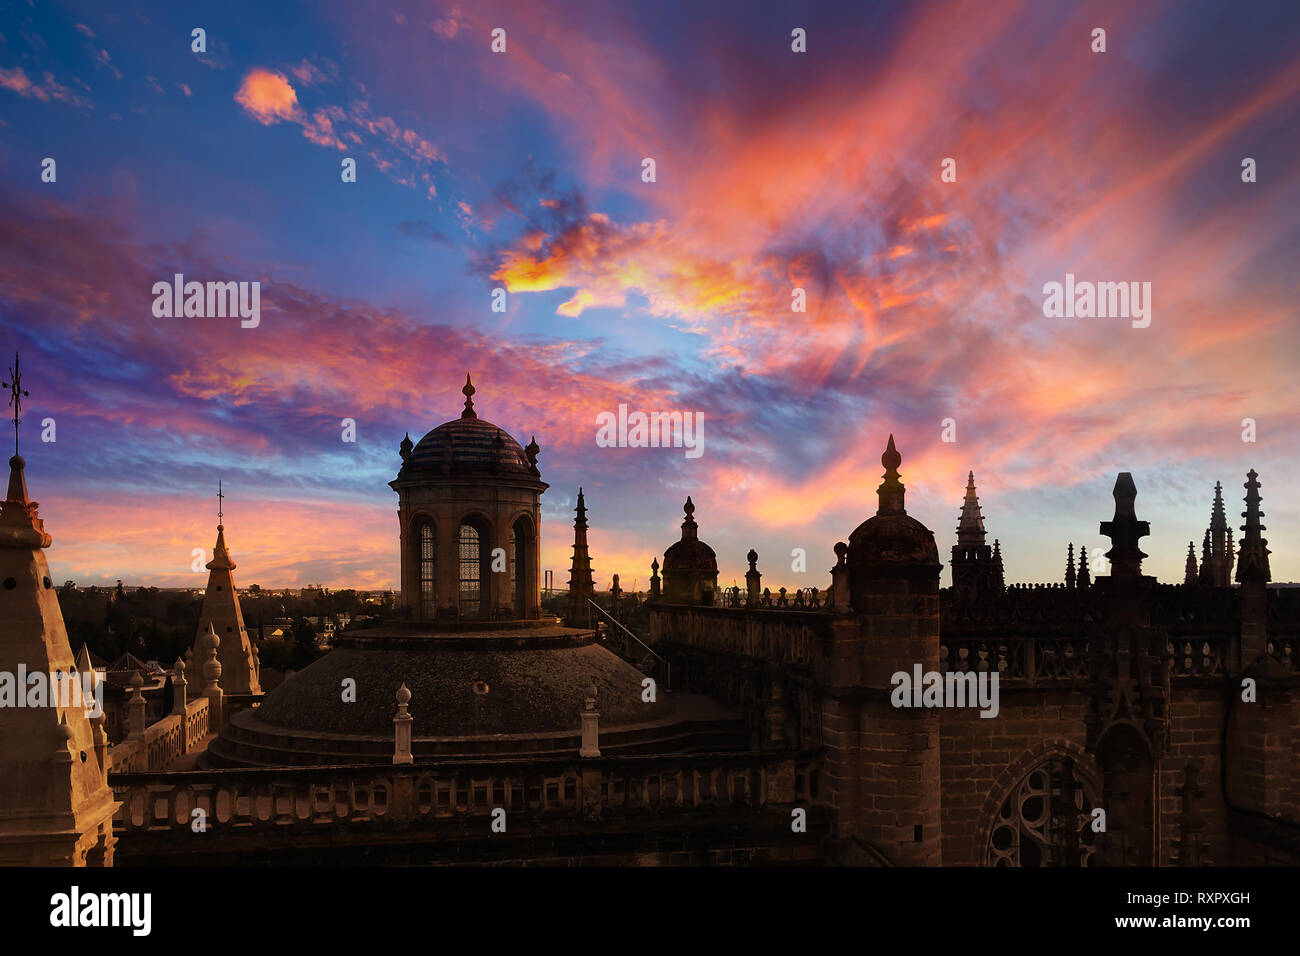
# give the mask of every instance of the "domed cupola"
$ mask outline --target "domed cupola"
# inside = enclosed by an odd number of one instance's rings
[[[506,432],[498,426],[479,417],[474,409],[472,397],[476,391],[468,375],[461,392],[466,396],[462,416],[440,425],[427,433],[412,449],[409,445],[409,437],[403,442],[400,478],[419,475],[452,477],[467,476],[504,476],[515,475],[525,478],[537,478],[539,474],[536,464],[537,446],[532,441],[527,452]]]
[[[480,417],[474,407],[475,388],[468,374],[463,389],[464,409],[459,417],[438,426],[413,445],[408,435],[399,446],[402,466],[390,486],[399,493],[402,601],[412,619],[426,621],[537,619],[540,607],[540,495],[547,489],[536,463],[540,450],[534,438],[525,449],[504,429]]]
[[[866,611],[866,596],[872,580],[899,579],[923,582],[936,581],[941,565],[933,532],[905,512],[904,501],[905,490],[898,471],[901,459],[891,434],[881,461],[886,470],[882,484],[878,488],[878,512],[857,527],[850,536],[847,556],[852,606],[859,612]]]
[[[698,538],[697,525],[693,517],[695,507],[689,495],[684,506],[685,518],[681,526],[682,538],[665,551],[663,566],[663,598],[667,603],[712,605],[717,586],[718,567],[714,550]]]

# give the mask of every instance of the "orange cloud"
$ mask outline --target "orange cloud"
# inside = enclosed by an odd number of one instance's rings
[[[297,95],[287,78],[282,73],[258,67],[251,70],[246,74],[234,99],[261,124],[268,125],[284,120],[295,120],[300,116]]]

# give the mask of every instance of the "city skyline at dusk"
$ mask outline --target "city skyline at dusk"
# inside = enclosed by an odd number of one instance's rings
[[[687,494],[725,586],[744,583],[745,552],[756,548],[765,585],[825,588],[835,544],[874,511],[886,438],[896,437],[909,512],[934,531],[944,563],[972,470],[990,539],[1000,539],[1008,583],[1061,581],[1068,546],[1105,549],[1116,472],[1133,473],[1149,574],[1180,582],[1189,540],[1199,549],[1218,481],[1235,531],[1248,469],[1259,471],[1275,582],[1300,580],[1300,488],[1292,465],[1300,418],[1293,252],[1300,223],[1300,176],[1292,159],[1300,126],[1300,64],[1292,54],[1300,17],[1287,5],[995,4],[674,5],[638,12],[580,4],[303,5],[272,30],[240,3],[184,11],[9,3],[0,37],[1,366],[20,352],[26,388],[21,443],[29,486],[54,539],[48,558],[58,582],[202,587],[191,552],[213,546],[218,478],[240,586],[397,588],[397,446],[460,414],[467,372],[479,415],[542,452],[542,564],[565,586],[577,489],[584,488],[597,587],[647,588],[650,561],[677,539]],[[1045,316],[1044,286],[1069,281],[1150,283],[1150,322]],[[246,328],[239,317],[157,317],[155,285],[184,280],[260,283],[260,321]],[[703,450],[600,447],[598,419],[621,408],[703,416]],[[807,53],[791,52],[793,28],[806,30]],[[1089,49],[1095,27],[1106,29],[1106,52]],[[792,549],[807,552],[807,572],[791,570]],[[206,53],[191,50],[193,28],[205,29]],[[491,50],[493,29],[505,29],[505,53]]]

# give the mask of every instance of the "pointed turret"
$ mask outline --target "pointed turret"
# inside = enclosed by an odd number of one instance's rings
[[[1204,534],[1202,546],[1202,555],[1198,575],[1198,582],[1201,586],[1210,587],[1214,586],[1214,581],[1211,551],[1211,533],[1208,528]]]
[[[1261,509],[1260,484],[1256,470],[1251,469],[1244,484],[1246,509],[1241,515],[1245,520],[1237,563],[1236,580],[1240,585],[1241,609],[1240,651],[1239,666],[1243,670],[1266,656],[1268,642],[1268,603],[1267,586],[1271,578],[1267,540],[1261,535],[1266,528],[1261,521],[1264,514]]]
[[[985,545],[985,528],[974,481],[973,470],[968,475],[968,481],[957,530],[959,546],[974,547]]]
[[[16,454],[10,460],[8,490],[0,512],[0,606],[0,724],[0,865],[111,865],[113,852],[112,818],[118,806],[107,783],[106,747],[96,747],[96,721],[102,720],[102,707],[93,695],[93,671],[83,677],[76,666],[43,549],[52,543],[39,516],[37,503],[28,499],[23,459]],[[27,674],[22,687],[10,675]],[[11,389],[19,386],[16,365]],[[34,698],[38,686],[44,691]]]
[[[1221,483],[1216,481],[1211,521],[1209,528],[1210,542],[1210,576],[1212,587],[1229,587],[1231,582],[1232,554],[1231,532],[1227,523]]]
[[[1065,576],[1065,581],[1067,589],[1074,589],[1076,586],[1076,575],[1074,561],[1074,551],[1072,542],[1068,545],[1067,556],[1067,566]]]
[[[1079,567],[1076,586],[1080,589],[1086,589],[1091,587],[1091,578],[1088,560],[1088,548],[1085,546],[1081,546],[1079,556]]]
[[[580,487],[575,512],[573,556],[570,572],[567,623],[571,626],[590,626],[591,610],[588,601],[594,597],[594,586],[587,539],[587,512],[582,488]]]
[[[1189,541],[1189,545],[1187,557],[1185,565],[1185,573],[1184,584],[1188,586],[1193,586],[1198,584],[1198,568],[1195,550],[1194,542]]]
[[[232,572],[237,566],[230,556],[224,536],[224,525],[219,523],[212,558],[205,566],[210,572],[196,634],[194,659],[201,661],[205,659],[202,642],[210,630],[219,637],[223,679],[222,686],[227,695],[261,694],[258,662],[244,620]],[[224,518],[219,507],[219,522]],[[219,493],[219,500],[225,496]]]
[[[994,565],[992,549],[986,544],[986,532],[974,481],[973,470],[969,474],[957,531],[957,542],[951,549],[951,560],[953,587],[959,600],[978,601],[1001,589],[997,583],[998,572]]]
[[[1259,521],[1265,514],[1260,510],[1261,498],[1257,472],[1253,469],[1247,473],[1247,481],[1243,487],[1248,491],[1244,499],[1247,507],[1242,516],[1247,522],[1240,528],[1245,534],[1241,540],[1235,580],[1240,583],[1251,581],[1269,582],[1271,578],[1267,541],[1260,533],[1267,528]]]

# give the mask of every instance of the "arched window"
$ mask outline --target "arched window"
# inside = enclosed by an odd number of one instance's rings
[[[476,619],[483,616],[484,586],[482,539],[478,528],[468,522],[460,525],[458,537],[459,599],[460,613],[462,617]]]
[[[432,620],[436,615],[435,576],[435,536],[434,527],[431,522],[426,521],[421,524],[418,539],[419,555],[418,566],[419,572],[420,618],[426,620]]]
[[[518,586],[518,547],[519,537],[515,527],[511,526],[508,550],[509,582],[509,592],[511,601],[517,617],[519,615]]]
[[[1073,758],[1058,755],[1032,769],[1010,792],[1000,808],[991,832],[985,862],[991,866],[1014,867],[1088,866],[1095,851],[1092,811],[1097,803],[1091,787],[1079,774]]]
[[[529,579],[529,551],[532,539],[530,524],[525,517],[520,517],[511,528],[510,545],[510,595],[515,616],[521,618],[526,615],[526,602],[525,598]]]

